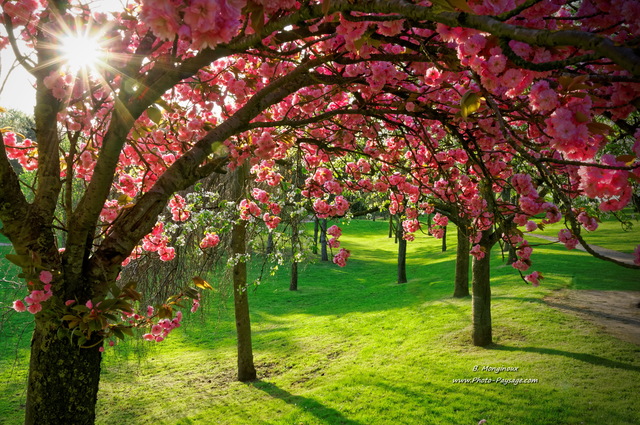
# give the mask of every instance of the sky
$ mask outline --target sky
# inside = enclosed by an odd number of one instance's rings
[[[26,113],[32,116],[35,103],[35,90],[33,86],[35,79],[26,71],[20,66],[8,74],[15,59],[12,50],[8,47],[0,51],[0,60],[1,64],[0,73],[0,87],[9,74],[9,76],[0,95],[0,107],[7,109],[17,109]],[[119,9],[121,4],[120,0],[92,0],[92,10],[107,12]]]

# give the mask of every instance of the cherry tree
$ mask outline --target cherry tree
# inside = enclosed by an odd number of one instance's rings
[[[146,338],[158,341],[181,322],[178,307],[189,297],[197,308],[199,293],[189,287],[156,309],[135,310],[139,295],[131,283],[117,281],[123,267],[148,254],[170,262],[176,254],[165,228],[191,219],[181,192],[209,175],[248,168],[255,184],[278,186],[283,181],[276,162],[301,153],[310,177],[301,195],[309,198],[318,217],[342,216],[349,208],[348,191],[376,191],[389,197],[389,212],[405,214],[405,238],[410,238],[418,216],[433,211],[435,200],[455,205],[454,213],[468,221],[472,255],[481,260],[496,237],[505,239],[519,250],[518,271],[531,267],[531,253],[523,234],[548,223],[567,221],[560,238],[570,249],[579,241],[595,256],[602,256],[586,245],[581,229],[594,229],[597,211],[619,211],[629,203],[640,177],[637,102],[640,92],[640,60],[636,44],[640,29],[640,6],[633,0],[378,1],[322,0],[135,0],[114,14],[95,13],[81,0],[2,0],[2,49],[9,49],[36,80],[35,141],[4,129],[0,146],[0,219],[16,253],[11,259],[22,267],[28,294],[13,307],[35,314],[25,423],[94,423],[102,350],[109,337],[122,337],[135,326],[151,326]],[[260,192],[239,201],[236,229],[252,218],[273,226],[281,206],[260,201]],[[69,64],[69,46],[89,45],[92,63]],[[346,178],[338,178],[329,165],[352,155],[356,166],[345,164]],[[613,156],[604,152],[613,137],[625,141],[624,153]],[[8,160],[16,159],[32,179],[25,185]],[[333,262],[344,266],[351,252],[340,248]],[[513,202],[495,196],[507,188],[517,193]],[[212,233],[201,235],[204,248],[218,243]],[[541,275],[537,270],[522,276],[537,285]],[[208,283],[195,280],[195,286],[206,288]],[[372,167],[385,173],[374,178]]]

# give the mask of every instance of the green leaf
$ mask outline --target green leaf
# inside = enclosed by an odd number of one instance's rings
[[[130,336],[134,336],[133,330],[129,327],[120,327],[119,329],[125,334]]]
[[[208,289],[213,290],[213,287],[205,280],[199,276],[194,276],[192,279],[196,287],[200,288],[201,289]]]
[[[147,114],[150,119],[156,124],[159,124],[162,119],[162,113],[158,107],[151,105],[147,110]]]
[[[125,336],[123,332],[120,328],[116,327],[112,327],[114,328],[111,328],[112,333],[118,338],[122,340],[126,339],[125,338]]]
[[[330,8],[331,4],[331,0],[322,0],[322,12],[324,16],[327,16],[329,13]]]
[[[26,256],[14,254],[6,254],[5,257],[7,260],[18,266],[22,268],[26,268],[34,265],[30,258]]]
[[[264,26],[264,7],[260,4],[250,15],[251,22],[251,26],[256,34],[260,34]]]
[[[481,102],[481,97],[476,93],[471,91],[467,91],[462,97],[460,102],[461,110],[461,116],[465,119],[471,114],[475,112],[480,108]]]

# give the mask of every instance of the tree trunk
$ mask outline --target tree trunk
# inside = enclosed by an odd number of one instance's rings
[[[466,227],[463,225],[458,227],[457,232],[457,241],[456,262],[454,284],[454,297],[459,298],[470,296],[469,287],[469,256],[470,247],[469,236]]]
[[[274,246],[273,235],[270,231],[267,236],[266,251],[266,253],[267,255],[272,253],[273,251]]]
[[[99,344],[91,348],[81,348],[67,339],[58,339],[56,331],[37,323],[32,340],[26,406],[25,425],[56,425],[60,424],[77,425],[90,425],[95,423],[95,410],[99,385],[101,356]]]
[[[326,235],[327,227],[327,219],[325,218],[320,221],[320,234],[321,256],[321,261],[329,261],[328,253],[327,248],[327,233]]]
[[[442,245],[442,252],[446,252],[447,250],[447,226],[444,226],[443,230]]]
[[[298,262],[294,261],[293,260],[291,267],[291,277],[289,290],[292,291],[297,291],[298,287]]]
[[[398,244],[398,259],[397,263],[398,269],[398,284],[407,283],[406,263],[407,243],[403,236],[404,234],[403,229],[401,224],[398,219],[396,233]]]
[[[256,371],[254,366],[252,349],[250,316],[247,287],[246,244],[246,222],[238,218],[232,227],[231,244],[231,251],[236,260],[233,267],[233,283],[234,307],[237,336],[237,349],[238,357],[237,361],[239,381],[250,381],[256,379]],[[244,194],[244,185],[247,171],[246,164],[237,170],[237,179],[234,183],[234,197],[239,200]]]
[[[246,223],[243,222],[234,224],[232,232],[232,249],[234,256],[238,257],[233,268],[234,305],[237,336],[238,368],[238,381],[248,381],[256,379],[256,372],[253,361],[250,318],[247,287],[247,277],[246,264],[244,256],[246,249]]]
[[[314,226],[313,245],[312,250],[313,254],[317,254],[318,252],[318,245],[319,225],[319,219],[316,217],[314,217]]]
[[[298,217],[292,217],[291,227],[292,225],[291,242],[292,263],[291,266],[291,274],[289,290],[292,291],[296,291],[298,288],[298,263],[296,260],[296,248],[298,244]]]
[[[473,273],[472,284],[473,299],[472,304],[472,314],[473,326],[472,337],[474,346],[485,346],[492,343],[491,304],[490,275],[490,249],[491,245],[480,245],[487,249],[485,256],[481,259],[474,258],[472,264],[472,269]]]

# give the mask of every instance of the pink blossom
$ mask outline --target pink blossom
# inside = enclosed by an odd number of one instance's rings
[[[339,248],[340,246],[340,241],[336,238],[334,237],[329,239],[328,244],[331,248]]]
[[[163,332],[163,328],[161,325],[157,324],[156,324],[152,326],[151,330],[151,334],[155,336],[159,335]]]
[[[147,309],[147,316],[150,317],[154,315],[154,307],[152,306],[148,306]]]
[[[268,213],[265,213],[262,218],[265,223],[266,226],[270,229],[275,229],[281,221],[281,218],[277,216],[272,215]]]
[[[155,336],[153,334],[149,333],[142,335],[143,339],[147,340],[148,341],[155,341]]]
[[[252,191],[252,195],[254,199],[262,203],[268,203],[269,201],[270,196],[267,192],[263,190],[258,188],[254,188]]]
[[[42,305],[39,303],[33,303],[27,307],[27,311],[32,314],[35,314],[41,311],[42,309]]]
[[[194,313],[197,311],[200,306],[200,304],[199,299],[194,298],[192,303],[191,312]]]
[[[478,244],[475,244],[470,251],[470,254],[474,256],[476,260],[480,260],[484,258],[485,256],[485,252],[483,248]]]
[[[173,39],[178,32],[180,26],[178,14],[176,8],[171,0],[143,0],[140,19],[150,27],[154,34],[163,39],[168,40]]]
[[[219,244],[220,240],[219,236],[216,234],[207,233],[205,236],[199,244],[200,248],[205,249],[217,246]]]
[[[530,283],[535,287],[539,286],[540,282],[543,278],[542,274],[536,271],[534,271],[534,272],[526,276],[525,275],[525,280]]]
[[[66,301],[65,300],[65,305],[68,306],[70,306],[76,302],[75,300],[71,299]]]
[[[512,267],[518,270],[522,271],[526,271],[530,266],[526,261],[520,259],[512,263]]]
[[[40,272],[39,279],[42,283],[47,284],[51,283],[53,277],[51,272],[49,271],[44,270]]]
[[[17,300],[13,302],[13,309],[18,312],[23,312],[27,311],[27,307],[26,306],[22,300]]]
[[[333,261],[336,264],[341,267],[345,267],[347,259],[351,256],[350,251],[343,248],[341,248],[339,252],[339,253],[334,256]]]
[[[340,237],[342,234],[341,228],[336,225],[332,225],[332,226],[328,228],[326,232],[327,234],[336,238]]]
[[[403,230],[407,233],[414,233],[420,229],[420,224],[418,220],[414,219],[412,220],[404,220],[402,223]]]
[[[566,247],[566,248],[570,250],[575,249],[578,244],[578,240],[574,235],[569,229],[561,229],[558,234],[558,240],[563,243]]]
[[[525,226],[526,231],[531,232],[535,231],[538,227],[536,223],[536,222],[530,220],[529,222],[528,220]]]

